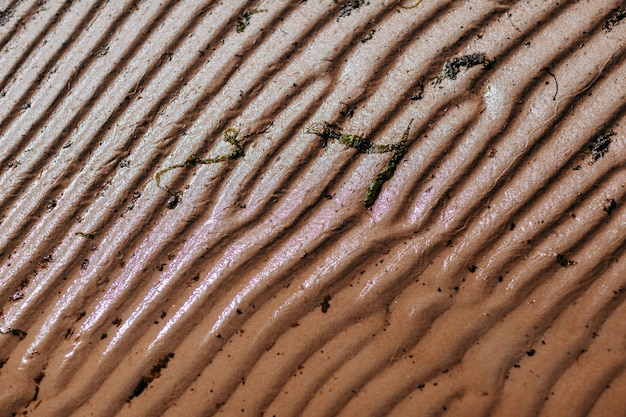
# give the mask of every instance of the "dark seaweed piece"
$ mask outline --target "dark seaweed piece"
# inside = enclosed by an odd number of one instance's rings
[[[341,9],[337,18],[337,22],[341,18],[350,15],[352,11],[357,9],[362,6],[365,2],[365,0],[349,0],[344,3],[344,4]],[[370,4],[368,0],[367,5],[369,5]]]
[[[250,23],[251,16],[254,14],[258,13],[267,12],[267,9],[250,9],[252,10],[248,10],[244,11],[242,16],[241,17],[237,17],[237,24],[235,28],[236,32],[241,34]]]
[[[494,62],[488,58],[485,53],[476,53],[472,54],[453,58],[446,62],[445,61],[444,67],[440,74],[433,80],[432,85],[438,85],[443,79],[450,79],[454,80],[460,71],[460,67],[470,68],[477,65],[481,65],[485,68],[489,68],[492,64]]]
[[[129,402],[134,398],[139,396],[148,386],[151,382],[161,376],[161,370],[166,368],[169,361],[171,359],[174,357],[174,353],[170,353],[163,358],[158,360],[152,368],[149,375],[142,377],[131,395],[127,399],[126,401]]]
[[[8,330],[7,331],[1,330],[0,331],[1,334],[10,334],[19,338],[20,340],[25,338],[27,335],[28,334],[24,331],[19,329],[13,328],[8,328]]]
[[[561,254],[556,254],[556,257],[557,261],[561,266],[566,267],[577,264],[576,263],[576,262],[572,260]]]
[[[617,204],[615,200],[611,198],[610,199],[606,199],[603,209],[603,210],[607,212],[608,215],[611,215],[613,211],[617,208]]]
[[[617,134],[611,131],[606,134],[593,139],[589,147],[591,151],[591,158],[593,163],[605,155],[608,151],[609,146],[611,142],[611,137]]]
[[[608,33],[608,32],[612,31],[613,27],[619,25],[622,20],[626,18],[626,8],[622,7],[620,7],[613,16],[606,21],[604,25],[604,31]]]
[[[7,8],[3,10],[0,10],[0,26],[2,26],[6,24],[11,18],[14,14],[14,10],[11,8]]]

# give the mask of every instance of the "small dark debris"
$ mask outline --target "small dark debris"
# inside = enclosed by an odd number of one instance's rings
[[[14,14],[14,10],[11,8],[7,8],[5,9],[0,11],[0,26],[2,26],[6,24],[11,18]]]
[[[575,167],[571,169],[577,171],[581,169],[581,167],[582,166],[578,165]]]
[[[413,101],[417,101],[422,99],[424,95],[424,83],[425,77],[421,76],[420,80],[418,81],[416,86],[417,90],[415,94],[410,98]]]
[[[40,384],[44,377],[45,377],[45,373],[43,371],[39,373],[37,377],[34,378],[34,380],[36,384]]]
[[[169,361],[171,359],[174,357],[174,353],[170,353],[163,358],[158,360],[152,368],[149,375],[142,377],[132,394],[128,397],[126,401],[129,402],[134,398],[139,396],[148,386],[153,380],[159,378],[161,375],[161,370],[166,368]]]
[[[442,80],[449,79],[454,80],[460,71],[460,67],[470,68],[477,65],[481,65],[485,68],[490,68],[493,63],[484,53],[477,53],[453,58],[446,62],[445,61],[444,67],[439,76],[436,77],[433,81],[433,85],[438,85]]]
[[[23,105],[22,105],[21,109],[22,107],[22,110],[25,110],[30,108],[31,107],[31,103],[29,103],[31,102],[27,103]]]
[[[326,313],[330,307],[329,301],[332,299],[330,295],[326,295],[325,297],[324,295],[323,301],[321,304],[321,309],[322,313]]]
[[[527,356],[532,357],[536,352],[536,350],[534,349],[532,349],[526,352]]]
[[[52,200],[48,203],[47,208],[48,212],[53,210],[57,205],[57,200]]]
[[[9,358],[8,357],[6,358],[0,359],[0,370],[4,365],[5,364],[6,364]]]
[[[107,333],[102,333],[100,338],[102,339],[100,340],[106,339],[108,337]]]
[[[611,215],[613,211],[617,206],[616,201],[613,199],[606,199],[603,209],[603,210],[607,212],[608,215]]]
[[[130,160],[122,160],[119,164],[120,168],[122,168],[129,167],[130,165]]]
[[[626,8],[622,7],[620,7],[615,13],[612,17],[607,20],[604,25],[604,31],[608,33],[608,32],[612,31],[613,27],[619,25],[622,20],[626,18]]]
[[[240,315],[243,314],[242,310],[238,308],[237,307],[236,312],[239,316]]]
[[[129,211],[134,209],[134,206],[137,201],[141,196],[140,192],[136,191],[134,193],[133,191],[133,196],[131,201],[127,207],[126,206],[125,212]]]
[[[163,271],[165,266],[168,264],[160,264],[156,266],[156,269],[160,271]]]
[[[98,57],[102,57],[106,56],[109,50],[109,46],[102,46],[99,51],[98,56]]]
[[[347,0],[343,5],[341,9],[337,18],[337,22],[341,18],[347,16],[349,16],[353,10],[355,10],[359,8],[364,4],[365,4],[365,0]],[[367,1],[367,5],[371,4],[369,3],[371,2]],[[335,0],[336,3],[337,0]]]
[[[167,313],[164,311],[162,311],[160,315],[160,318],[163,319],[166,317]]]
[[[17,337],[21,340],[25,338],[27,335],[28,334],[24,331],[19,329],[13,328],[9,328],[7,332],[4,332],[3,330],[2,334],[10,334]]]
[[[375,34],[376,30],[372,29],[369,33],[368,36],[362,39],[361,40],[362,43],[365,43],[372,39],[374,34]]]
[[[122,319],[118,317],[117,317],[112,321],[112,325],[113,324],[119,327],[121,325],[122,321]]]
[[[89,259],[85,258],[82,262],[81,265],[81,269],[86,270],[88,268],[89,264]]]
[[[476,265],[470,265],[472,266],[468,267],[468,270],[472,273],[474,273],[476,271],[477,267]]]
[[[174,209],[182,199],[182,192],[179,192],[175,193],[171,193],[169,198],[167,204],[168,209]]]
[[[72,142],[69,142],[65,143],[62,147],[62,149],[66,149],[72,146]]]
[[[345,104],[345,108],[340,111],[340,115],[345,118],[346,116],[350,118],[352,118],[354,114],[354,110],[357,108],[351,104],[347,103],[349,104]]]
[[[242,33],[250,23],[251,15],[258,13],[267,12],[267,9],[253,9],[244,11],[241,17],[237,17],[237,24],[235,28],[237,33]]]
[[[611,141],[610,137],[615,135],[617,133],[611,131],[606,134],[598,137],[593,140],[589,146],[589,148],[591,151],[591,155],[592,163],[596,161],[605,155],[608,151]]]
[[[556,257],[556,258],[558,262],[561,266],[566,267],[577,264],[576,263],[576,262],[572,260],[561,254],[557,254]]]

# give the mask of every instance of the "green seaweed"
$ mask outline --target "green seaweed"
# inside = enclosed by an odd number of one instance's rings
[[[237,159],[246,155],[240,143],[241,140],[253,135],[265,133],[269,130],[273,123],[270,123],[264,130],[246,134],[239,138],[239,130],[231,127],[224,130],[222,140],[234,146],[234,150],[230,153],[210,158],[203,159],[195,155],[189,156],[184,162],[172,165],[157,172],[155,176],[156,183],[159,188],[167,192],[170,196],[168,203],[168,208],[175,208],[180,200],[182,192],[172,192],[167,186],[161,185],[161,178],[163,174],[175,169],[195,166],[197,164],[212,164]]]
[[[267,12],[267,9],[251,9],[243,12],[242,16],[237,18],[237,24],[235,28],[237,33],[242,33],[250,23],[251,16],[258,13]]]
[[[305,132],[310,134],[314,134],[320,137],[322,146],[325,147],[330,139],[334,139],[344,146],[353,148],[361,153],[372,154],[381,154],[391,152],[392,156],[387,165],[375,176],[370,185],[364,199],[364,203],[365,207],[369,208],[374,205],[382,189],[383,184],[393,177],[397,166],[405,155],[408,149],[407,141],[411,125],[413,120],[411,120],[404,132],[400,141],[396,143],[383,145],[372,144],[371,139],[352,134],[343,134],[337,127],[326,122],[317,122],[308,127]]]
[[[76,237],[77,236],[80,236],[88,239],[92,239],[92,241],[95,237],[95,235],[90,233],[80,232],[75,232]]]
[[[418,0],[416,3],[411,6],[407,6],[399,5],[400,8],[407,9],[412,9],[417,7],[421,4],[422,0]]]
[[[384,183],[393,177],[397,166],[405,155],[408,149],[407,141],[412,119],[404,133],[400,142],[391,145],[389,151],[393,152],[390,160],[380,173],[377,174],[371,183],[366,194],[364,201],[365,206],[369,208],[375,203],[382,189]]]

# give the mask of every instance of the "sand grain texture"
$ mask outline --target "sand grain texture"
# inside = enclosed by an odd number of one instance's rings
[[[616,416],[626,410],[626,251],[625,10],[620,1],[423,1],[416,7],[396,1],[120,1],[0,0],[0,416],[235,416],[481,416]],[[363,205],[371,183],[393,157],[383,145],[398,144],[405,133],[406,151],[370,208]],[[325,139],[310,132],[324,121],[338,133],[372,140],[361,152],[345,136]]]

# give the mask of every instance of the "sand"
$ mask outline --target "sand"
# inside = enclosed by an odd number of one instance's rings
[[[621,2],[424,1],[416,5],[392,0],[308,1],[79,1],[3,0],[0,9],[0,415],[59,416],[435,416],[592,416],[623,415],[626,402],[626,216],[625,63],[626,13]]]

